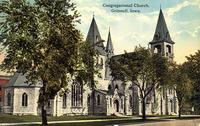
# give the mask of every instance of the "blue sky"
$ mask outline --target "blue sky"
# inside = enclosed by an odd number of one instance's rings
[[[169,31],[173,41],[175,41],[175,61],[181,63],[185,61],[185,56],[192,54],[200,48],[200,0],[74,0],[77,5],[77,8],[81,15],[81,24],[77,26],[81,31],[85,37],[86,37],[92,18],[93,12],[102,37],[106,41],[109,27],[111,28],[111,34],[113,42],[115,54],[119,54],[124,52],[126,49],[128,52],[133,51],[135,46],[140,45],[147,47],[148,43],[152,40],[154,34],[158,16],[159,12],[160,6],[161,5]],[[106,8],[102,6],[103,3],[110,4],[129,4],[134,3],[143,4],[147,4],[150,6],[147,8],[138,8],[142,13],[111,13],[110,8]]]

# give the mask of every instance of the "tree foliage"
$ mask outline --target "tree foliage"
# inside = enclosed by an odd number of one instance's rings
[[[159,87],[159,85],[163,84],[164,81],[167,74],[168,68],[167,60],[163,57],[158,54],[154,54],[148,49],[146,49],[142,47],[136,47],[134,52],[130,53],[126,53],[122,55],[114,57],[111,61],[110,64],[112,72],[111,74],[116,78],[114,79],[119,79],[125,81],[130,81],[135,85],[138,87],[142,104],[143,105],[143,109],[142,115],[143,113],[143,119],[145,119],[146,118],[145,113],[146,102],[147,98],[151,93],[153,90]]]
[[[192,89],[192,82],[189,78],[186,70],[185,65],[178,65],[175,63],[171,63],[169,73],[170,79],[169,77],[170,82],[169,85],[172,89],[176,91],[176,95],[178,100],[179,114],[179,119],[181,116],[181,114],[183,110],[184,105],[188,103],[190,95],[192,94],[190,93]]]
[[[187,73],[193,84],[192,86],[193,88],[192,95],[192,99],[191,99],[193,103],[195,106],[197,112],[200,113],[199,109],[200,109],[199,105],[200,107],[200,50],[199,50],[194,54],[186,57],[187,59],[187,60],[183,65],[185,66],[186,70]]]
[[[79,15],[77,11],[74,3],[70,2],[70,0],[36,0],[32,3],[26,0],[3,0],[0,4],[1,21],[0,24],[1,29],[0,38],[1,44],[3,47],[3,51],[5,51],[5,58],[1,67],[3,70],[12,71],[17,71],[22,73],[26,75],[28,81],[34,82],[42,81],[43,85],[40,99],[43,107],[46,102],[55,95],[60,88],[65,87],[68,82],[70,76],[74,74],[77,69],[78,59],[78,48],[81,38],[80,31],[76,29],[76,25],[79,21]]]

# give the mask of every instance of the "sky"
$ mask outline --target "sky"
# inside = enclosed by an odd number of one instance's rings
[[[73,0],[77,5],[77,9],[81,15],[81,23],[76,27],[81,30],[85,39],[89,28],[90,24],[94,14],[100,33],[102,38],[107,41],[108,31],[110,26],[111,33],[114,49],[114,53],[119,54],[124,53],[124,49],[125,51],[130,52],[134,50],[135,46],[142,45],[140,46],[148,47],[148,42],[152,41],[156,26],[160,8],[162,8],[166,23],[172,39],[175,43],[174,47],[175,61],[178,63],[183,63],[187,59],[184,57],[195,53],[200,47],[200,0]],[[140,13],[115,13],[111,12],[111,8],[106,7],[103,7],[103,4],[133,4],[148,5],[148,7],[136,8],[130,8],[135,10],[140,10]],[[126,8],[112,8],[113,9],[124,9],[128,9]]]
[[[77,27],[83,34],[85,39],[94,14],[102,39],[103,38],[106,42],[109,28],[110,26],[111,35],[113,43],[114,49],[115,54],[123,54],[125,49],[128,52],[132,52],[136,46],[140,45],[148,48],[148,42],[152,41],[156,26],[160,8],[162,8],[167,26],[170,33],[172,39],[175,43],[174,47],[175,61],[178,63],[182,63],[186,60],[185,56],[190,56],[188,55],[193,54],[200,49],[200,0],[71,0],[77,5],[77,9],[81,15],[81,24],[78,24]],[[103,4],[139,4],[148,5],[148,7],[138,8],[130,8],[140,10],[140,13],[113,13],[110,8],[103,7]],[[3,59],[3,56],[4,55],[0,54],[0,63]],[[113,9],[125,9],[123,8],[111,8]]]

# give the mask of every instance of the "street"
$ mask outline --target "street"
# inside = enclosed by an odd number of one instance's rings
[[[200,126],[200,119],[194,119],[190,120],[172,120],[160,122],[145,123],[141,124],[123,124],[117,126],[120,126]],[[113,125],[116,126],[118,125]]]

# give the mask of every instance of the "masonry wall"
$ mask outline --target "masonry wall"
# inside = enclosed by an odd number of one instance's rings
[[[37,112],[38,106],[39,90],[39,88],[16,88],[14,89],[14,93],[13,100],[14,98],[13,105],[13,114],[19,114],[28,115],[28,114],[32,115],[36,115],[39,113]],[[26,93],[28,96],[28,105],[26,106],[22,106],[22,97],[23,93]]]

